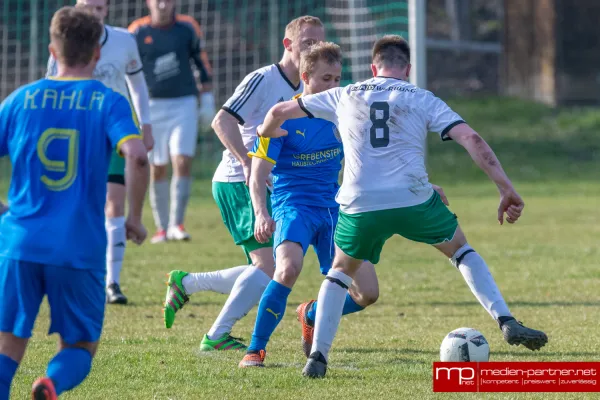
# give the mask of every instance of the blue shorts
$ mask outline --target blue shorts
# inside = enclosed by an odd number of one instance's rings
[[[105,270],[101,269],[86,270],[47,265],[4,258],[0,258],[0,327],[0,331],[11,333],[20,338],[30,338],[43,297],[47,294],[50,307],[50,322],[49,334],[58,333],[65,342],[72,345],[78,342],[95,342],[99,340],[102,329],[106,299],[105,290]]]
[[[276,229],[274,237],[274,255],[277,248],[282,242],[287,241],[299,243],[302,247],[305,255],[310,244],[313,246],[319,260],[321,273],[325,276],[331,267],[335,252],[335,248],[333,240],[335,228],[338,220],[339,208],[300,206],[291,207],[286,206],[273,209],[273,218],[276,222]]]

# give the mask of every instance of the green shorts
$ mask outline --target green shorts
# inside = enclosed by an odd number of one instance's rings
[[[234,240],[235,244],[241,246],[245,253],[249,264],[251,263],[250,252],[260,248],[272,247],[273,243],[272,239],[267,243],[259,243],[254,236],[254,232],[255,216],[248,187],[242,182],[225,183],[223,182],[213,182],[212,187],[213,196],[220,210],[223,221]],[[267,205],[269,213],[271,213],[271,205],[270,196],[267,194]]]
[[[374,264],[378,264],[384,243],[395,234],[417,242],[429,244],[438,244],[452,239],[458,226],[457,217],[443,203],[439,195],[435,191],[430,199],[423,203],[415,206],[352,214],[340,213],[335,235],[335,243],[346,254],[356,259],[368,260]]]
[[[113,152],[110,160],[108,176],[108,183],[115,183],[125,185],[125,159],[115,152]]]

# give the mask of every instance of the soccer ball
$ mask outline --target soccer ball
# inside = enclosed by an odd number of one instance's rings
[[[444,362],[459,362],[463,361],[470,362],[484,362],[489,360],[489,355],[490,351],[488,342],[480,332],[474,329],[464,327],[452,331],[445,337],[441,345],[440,352],[440,360]]]

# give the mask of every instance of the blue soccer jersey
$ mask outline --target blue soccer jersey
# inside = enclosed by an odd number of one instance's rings
[[[104,209],[109,161],[112,151],[130,138],[141,138],[134,114],[127,99],[95,80],[79,79],[44,79],[25,86],[11,94],[0,106],[0,157],[9,155],[12,163],[12,177],[8,196],[9,210],[0,221],[0,257],[37,263],[84,269],[105,269],[106,234],[104,226]]]
[[[267,138],[259,137],[249,155],[253,157],[259,157],[276,165],[272,169],[274,190],[271,197],[273,208],[283,205],[304,205],[330,208],[339,206],[334,199],[339,187],[338,180],[343,154],[342,144],[337,133],[337,127],[332,123],[322,119],[301,118],[287,121],[282,125],[282,129],[288,130],[288,135],[280,138]]]

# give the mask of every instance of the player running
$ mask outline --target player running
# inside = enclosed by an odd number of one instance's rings
[[[479,167],[485,171],[500,191],[499,222],[503,223],[505,213],[507,222],[514,223],[520,217],[524,204],[489,145],[438,97],[407,82],[410,69],[410,52],[407,42],[402,37],[389,35],[374,44],[372,70],[374,78],[342,88],[337,88],[277,105],[271,109],[258,132],[266,137],[279,137],[287,134],[280,126],[288,119],[305,117],[322,118],[335,123],[340,130],[345,152],[344,182],[336,198],[341,207],[340,216],[335,235],[336,253],[333,265],[319,291],[313,346],[303,374],[310,377],[324,377],[326,370],[328,353],[339,324],[347,291],[364,259],[377,265],[384,242],[396,233],[417,242],[431,244],[443,253],[462,274],[474,295],[497,322],[506,341],[512,345],[522,344],[533,351],[541,348],[549,340],[543,332],[528,328],[517,322],[510,312],[484,260],[468,244],[455,215],[451,213],[431,187],[425,168],[424,156],[426,133],[430,131],[438,132],[443,140],[454,140],[465,148]]]
[[[326,120],[304,118],[286,122],[283,127],[292,135],[277,139],[259,138],[250,154],[253,158],[250,182],[250,191],[256,216],[255,237],[259,243],[268,242],[273,234],[276,263],[274,278],[268,285],[261,298],[251,343],[239,367],[263,367],[268,340],[284,316],[288,296],[302,269],[304,256],[309,246],[313,246],[318,257],[322,274],[326,275],[331,266],[334,254],[333,234],[338,217],[339,206],[334,200],[339,187],[338,181],[343,155],[342,144],[334,124]],[[342,53],[337,44],[322,42],[313,46],[302,54],[300,70],[304,86],[302,96],[318,93],[339,86],[342,67]],[[356,312],[375,302],[379,294],[377,279],[373,264],[366,262],[358,274],[345,300],[344,315]],[[303,350],[308,358],[312,343],[312,321],[305,315],[315,301],[301,305],[298,309],[298,316],[303,324]],[[267,195],[264,183],[272,170],[274,189],[272,197],[273,213],[272,219],[267,207]]]
[[[323,24],[317,17],[303,16],[293,20],[287,25],[283,42],[285,50],[281,62],[258,69],[247,75],[231,97],[217,114],[213,122],[213,128],[226,149],[213,178],[213,195],[220,210],[224,222],[236,244],[244,250],[249,264],[215,272],[190,274],[182,271],[171,271],[164,308],[165,324],[168,329],[172,326],[176,313],[189,299],[190,294],[203,290],[210,290],[231,294],[209,332],[202,339],[200,350],[241,350],[247,348],[244,344],[229,335],[234,324],[251,310],[258,302],[263,292],[271,280],[274,270],[272,242],[260,243],[254,238],[254,228],[255,218],[248,187],[251,161],[248,155],[256,139],[256,128],[263,120],[270,107],[301,92],[302,84],[299,76],[300,54],[314,44],[323,40],[325,35]]]
[[[157,231],[150,242],[159,243],[169,240],[189,240],[190,236],[184,228],[184,218],[191,191],[191,164],[196,151],[199,111],[204,121],[214,118],[214,98],[211,91],[212,69],[201,43],[203,36],[200,26],[191,16],[175,14],[175,0],[146,0],[150,15],[134,21],[128,29],[135,36],[143,62],[143,68],[150,90],[150,116],[154,131],[155,145],[150,155],[151,169],[151,178],[150,201]],[[170,186],[167,175],[169,160],[174,168]],[[199,73],[199,83],[196,79],[190,61],[194,63]],[[200,110],[198,110],[198,90],[197,86],[201,86],[200,103]]]
[[[101,55],[94,72],[94,78],[99,80],[107,86],[129,99],[130,93],[133,105],[141,125],[145,143],[148,150],[154,146],[150,121],[149,96],[145,78],[142,72],[142,65],[135,40],[125,29],[114,27],[104,24],[108,11],[107,0],[77,0],[76,7],[80,7],[92,13],[100,20],[103,26],[103,33],[100,39],[101,49]],[[113,153],[108,174],[108,187],[105,211],[105,225],[107,233],[108,243],[106,252],[107,268],[106,288],[107,300],[108,304],[127,304],[127,298],[122,292],[120,285],[120,276],[126,247],[125,208],[126,191],[125,182],[125,159]],[[57,72],[57,64],[53,56],[49,57],[47,76],[54,76]]]
[[[128,191],[129,213],[126,223],[126,236],[138,244],[144,241],[146,232],[141,220],[144,200],[149,178],[149,169],[145,147],[128,100],[92,77],[101,52],[99,41],[103,31],[101,23],[93,15],[73,7],[63,7],[53,16],[50,28],[50,52],[57,61],[57,72],[55,77],[38,81],[20,88],[8,97],[0,106],[0,157],[9,155],[13,166],[9,195],[9,209],[0,220],[0,363],[0,400],[8,400],[10,385],[27,346],[43,297],[47,295],[50,308],[50,333],[60,334],[59,351],[49,363],[45,376],[33,384],[32,399],[56,399],[58,395],[79,385],[89,373],[101,333],[105,310],[106,238],[103,209],[106,196],[106,180],[110,158],[115,149],[126,157],[126,173],[130,187]]]

